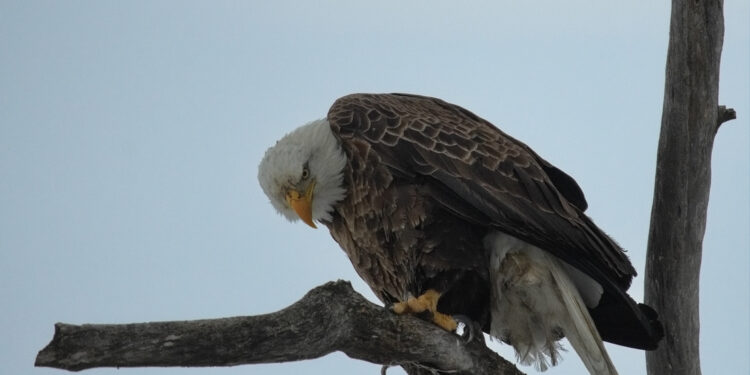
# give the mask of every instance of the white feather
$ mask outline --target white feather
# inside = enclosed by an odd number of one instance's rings
[[[602,287],[586,275],[560,261],[545,251],[509,235],[494,231],[485,238],[485,246],[490,250],[491,300],[492,319],[490,332],[491,336],[510,343],[514,348],[519,361],[527,365],[533,364],[538,370],[543,371],[559,362],[562,348],[557,341],[565,334],[591,374],[602,375],[617,375],[586,307],[596,305],[601,297]],[[583,298],[579,290],[584,291],[587,296]]]
[[[331,129],[326,119],[320,119],[304,125],[285,135],[273,146],[267,150],[259,166],[258,173],[258,179],[263,190],[277,211],[291,221],[299,220],[298,216],[287,204],[285,198],[287,189],[298,184],[302,178],[302,172],[305,166],[309,169],[310,175],[316,182],[313,193],[312,210],[312,220],[330,220],[330,214],[335,204],[345,198],[346,190],[343,185],[343,171],[347,159]]]
[[[593,308],[597,306],[603,293],[603,289],[602,286],[587,275],[574,267],[564,262],[558,262],[558,263],[569,277],[580,294],[588,308]]]
[[[602,375],[616,375],[617,372],[605,348],[602,340],[590,315],[583,299],[570,278],[563,269],[561,262],[549,254],[543,253],[556,285],[557,290],[560,294],[563,304],[567,311],[569,320],[563,330],[567,338],[591,374]]]

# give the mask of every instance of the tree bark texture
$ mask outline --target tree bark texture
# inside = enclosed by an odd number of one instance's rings
[[[119,324],[90,324],[82,325],[56,324],[54,338],[37,356],[35,365],[76,371],[98,367],[230,366],[244,364],[281,362],[317,358],[335,351],[342,351],[350,357],[388,366],[401,365],[411,374],[446,372],[458,374],[492,374],[523,375],[518,369],[485,346],[484,341],[479,339],[468,342],[462,338],[412,316],[399,316],[368,301],[353,290],[348,282],[339,281],[325,284],[310,291],[298,302],[280,311],[264,315],[206,320]]]
[[[724,32],[723,1],[673,0],[672,5],[662,122],[658,149],[654,196],[648,244],[645,278],[645,302],[657,310],[665,329],[665,337],[658,350],[646,353],[648,373],[653,375],[678,374],[700,374],[699,337],[699,276],[710,186],[711,155],[715,133],[721,123],[735,117],[734,111],[718,105],[719,71]]]

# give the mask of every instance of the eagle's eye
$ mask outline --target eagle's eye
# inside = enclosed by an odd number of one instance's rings
[[[305,179],[309,178],[309,172],[308,168],[304,167],[302,172],[302,176],[301,176],[303,180],[307,180]]]

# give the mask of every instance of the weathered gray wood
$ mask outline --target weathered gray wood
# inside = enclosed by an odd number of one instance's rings
[[[654,197],[651,216],[645,283],[645,301],[658,311],[665,328],[665,337],[658,350],[646,353],[648,373],[653,375],[678,374],[700,374],[699,335],[699,276],[710,186],[711,154],[715,132],[721,123],[735,117],[733,110],[718,107],[719,70],[724,30],[722,0],[711,1],[673,0],[672,7],[662,122],[658,149]]]
[[[342,351],[351,357],[379,364],[406,366],[409,372],[418,372],[420,367],[428,367],[460,374],[502,374],[523,375],[514,365],[504,360],[478,339],[466,344],[459,336],[447,332],[434,325],[410,316],[398,316],[383,308],[371,303],[353,290],[348,282],[337,281],[315,288],[293,305],[272,314],[206,320],[119,324],[90,324],[82,325],[56,324],[54,336],[50,344],[38,353],[35,365],[75,371],[97,367],[190,366],[228,366],[257,363],[272,363],[317,358],[335,351]]]
[[[718,110],[717,119],[717,130],[720,125],[727,121],[731,120],[736,119],[736,113],[734,109],[732,108],[728,108],[724,105],[720,105]]]

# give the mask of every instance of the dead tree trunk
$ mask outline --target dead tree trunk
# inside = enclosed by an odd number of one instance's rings
[[[645,278],[645,302],[657,310],[665,328],[665,337],[658,350],[646,353],[648,373],[653,375],[676,374],[700,374],[699,337],[699,276],[710,186],[710,167],[714,136],[721,122],[734,118],[734,111],[718,106],[719,71],[724,32],[723,1],[673,0],[667,61],[663,113],[657,160],[654,197],[651,217]]]

